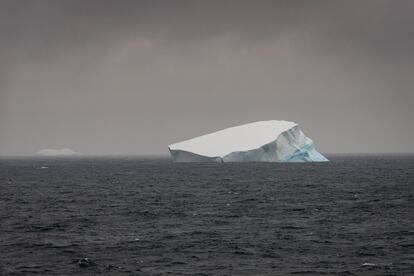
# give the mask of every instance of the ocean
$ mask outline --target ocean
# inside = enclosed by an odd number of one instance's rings
[[[414,156],[330,155],[330,163],[173,163],[167,158],[108,157],[104,158],[0,158],[0,275],[414,275]]]

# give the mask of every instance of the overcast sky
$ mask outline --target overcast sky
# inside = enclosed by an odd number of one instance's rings
[[[315,141],[318,150],[325,153],[375,153],[414,152],[414,0],[262,1],[171,1],[114,1],[68,0],[34,1],[0,0],[0,155],[28,155],[46,148],[68,148],[86,154],[168,154],[167,145],[227,127],[259,120],[282,119],[299,123],[304,132]]]

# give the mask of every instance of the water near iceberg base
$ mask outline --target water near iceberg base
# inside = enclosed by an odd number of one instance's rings
[[[303,133],[297,124],[284,121],[265,121],[244,125],[188,140],[180,143],[174,144],[169,147],[173,162],[324,162],[329,160],[315,149],[314,142]],[[235,150],[217,150],[218,146],[215,147],[214,143],[230,143],[222,138],[231,136],[232,132],[240,132],[244,131],[251,136],[255,134],[255,130],[259,130],[259,138],[256,142],[253,137],[248,137],[249,141],[244,143],[237,141],[238,145],[231,145]],[[264,137],[263,132],[267,132],[268,136]],[[241,139],[246,138],[242,136],[236,138]]]

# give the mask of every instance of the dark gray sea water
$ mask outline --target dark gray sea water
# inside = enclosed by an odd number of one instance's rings
[[[195,164],[174,164],[167,159],[103,158],[55,159],[39,158],[0,159],[0,275],[282,275],[414,275],[414,156],[330,156],[332,162],[287,164],[273,163]]]

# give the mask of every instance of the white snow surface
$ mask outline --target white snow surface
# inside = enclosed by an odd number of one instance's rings
[[[268,121],[263,121],[255,122],[229,128],[194,138],[170,145],[170,150],[178,150],[190,152],[209,157],[223,157],[233,152],[253,150],[276,140],[280,134],[298,125],[293,122],[281,120],[270,120]]]

